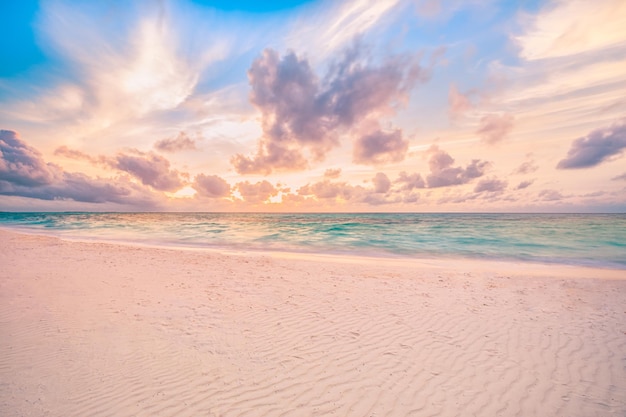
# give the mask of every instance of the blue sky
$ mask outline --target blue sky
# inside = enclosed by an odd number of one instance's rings
[[[0,210],[396,211],[626,211],[626,100],[626,4],[617,0],[584,1],[410,0],[281,1],[269,2],[163,1],[53,1],[1,2],[0,13],[6,35],[0,39]]]

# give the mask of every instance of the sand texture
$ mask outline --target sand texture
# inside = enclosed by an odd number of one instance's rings
[[[444,260],[384,260],[180,250],[63,241],[55,238],[0,231],[0,416],[581,416],[626,416],[626,271],[510,263]]]

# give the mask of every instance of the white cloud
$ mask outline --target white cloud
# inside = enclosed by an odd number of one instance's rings
[[[322,9],[315,10],[307,9],[308,14],[304,16],[294,25],[294,29],[291,34],[287,35],[287,46],[299,52],[311,52],[318,56],[327,56],[351,43],[354,38],[365,33],[375,27],[389,13],[403,1],[400,0],[350,0],[345,2],[327,1],[322,4]],[[312,17],[311,13],[315,13]]]
[[[521,48],[521,56],[529,60],[542,59],[560,57],[613,47],[622,46],[626,43],[626,3],[622,0],[559,0],[534,16],[526,16],[523,23],[530,29],[515,38]]]

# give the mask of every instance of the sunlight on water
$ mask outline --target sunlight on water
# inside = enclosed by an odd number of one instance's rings
[[[626,268],[626,214],[337,214],[147,213],[0,213],[0,226],[35,230],[71,238],[133,242],[153,245],[325,253],[377,256],[427,257],[459,257],[519,260]]]

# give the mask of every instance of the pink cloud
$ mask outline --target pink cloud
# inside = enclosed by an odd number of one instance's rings
[[[426,183],[422,177],[419,173],[409,174],[403,171],[404,172],[400,172],[399,177],[395,180],[395,184],[396,183],[402,184],[401,190],[406,191],[411,191],[414,189],[420,189],[426,187]]]
[[[332,199],[341,198],[344,200],[350,200],[355,193],[357,188],[345,182],[332,182],[327,179],[310,185],[308,184],[298,189],[298,194],[302,196],[308,196],[312,195],[320,199]]]
[[[404,160],[409,146],[408,141],[403,139],[401,130],[397,129],[391,132],[385,132],[377,130],[361,137],[355,142],[353,159],[355,163],[366,164],[377,164],[393,162],[398,162]]]
[[[213,198],[222,198],[230,195],[231,187],[223,178],[215,175],[210,175],[200,174],[195,177],[192,187],[197,191],[199,196]]]
[[[531,161],[526,161],[521,164],[514,172],[516,174],[527,174],[532,173],[538,170],[539,168],[534,161],[530,160]]]
[[[546,189],[541,191],[540,191],[538,195],[540,200],[545,201],[558,201],[563,199],[564,197],[559,191],[551,189]]]
[[[622,174],[614,177],[612,178],[611,179],[615,181],[623,180],[626,181],[626,172]]]
[[[158,141],[153,146],[158,150],[171,153],[186,150],[192,150],[197,149],[195,140],[191,139],[186,133],[181,131],[176,137],[163,139]]]
[[[275,170],[300,170],[306,168],[310,159],[321,161],[331,149],[339,145],[339,135],[349,131],[366,121],[382,117],[395,111],[395,106],[405,101],[408,93],[418,80],[425,78],[424,72],[414,59],[407,57],[391,57],[378,66],[371,63],[361,45],[357,44],[352,48],[346,51],[341,59],[332,65],[325,76],[317,77],[307,60],[291,52],[282,57],[273,49],[266,49],[253,63],[248,72],[249,81],[252,88],[250,100],[261,113],[263,134],[255,156],[237,154],[230,160],[236,170],[243,174],[257,173],[268,174]],[[369,163],[378,159],[385,159],[385,149],[369,144],[366,138],[360,138],[355,155],[357,160]],[[388,136],[391,141],[393,160],[404,155],[398,145],[398,133],[393,133]]]
[[[526,180],[528,181],[523,181],[518,184],[516,188],[516,190],[526,189],[534,183],[534,180]]]
[[[497,178],[488,178],[479,181],[475,187],[474,190],[475,193],[501,193],[505,190],[507,186],[507,182],[502,180],[498,180]]]
[[[71,159],[80,160],[84,160],[92,164],[97,165],[108,165],[108,159],[103,156],[92,156],[80,151],[68,148],[68,147],[64,145],[59,147],[54,151],[54,155],[61,156]]]
[[[480,121],[480,125],[476,133],[488,144],[494,144],[503,140],[510,133],[513,128],[514,122],[514,117],[506,113],[501,114],[490,114],[483,117]]]
[[[450,117],[454,119],[460,117],[465,113],[472,108],[472,104],[468,96],[459,92],[455,84],[451,84],[449,88],[448,100],[449,104],[449,113]]]
[[[488,162],[475,159],[466,167],[453,167],[454,159],[446,152],[433,145],[429,151],[431,154],[429,161],[429,165],[431,173],[426,177],[428,188],[434,188],[441,187],[464,184],[470,182],[471,180],[482,176],[489,165]]]
[[[334,179],[339,178],[339,177],[341,174],[341,169],[339,168],[335,169],[328,169],[324,172],[324,176],[325,178]]]
[[[147,153],[137,152],[137,155],[119,154],[109,162],[112,166],[119,170],[127,172],[137,178],[144,184],[152,187],[157,190],[164,191],[175,191],[181,188],[184,184],[180,178],[178,171],[170,170],[170,162],[162,156],[151,153]]]
[[[239,192],[245,201],[249,203],[261,203],[267,201],[270,197],[278,195],[280,190],[266,180],[264,180],[253,184],[247,181],[238,183],[235,187]]]
[[[374,193],[386,193],[390,191],[391,187],[391,182],[386,174],[380,172],[375,175],[372,181],[374,185]]]
[[[187,174],[182,174],[175,170],[170,169],[170,162],[164,157],[151,152],[146,153],[136,150],[131,150],[132,154],[120,153],[114,157],[109,157],[101,155],[97,156],[92,156],[77,150],[70,149],[66,146],[61,146],[55,150],[54,154],[74,159],[84,160],[96,165],[100,165],[128,173],[138,179],[144,184],[152,187],[157,190],[164,191],[175,191],[181,188],[184,184],[180,177]]]

